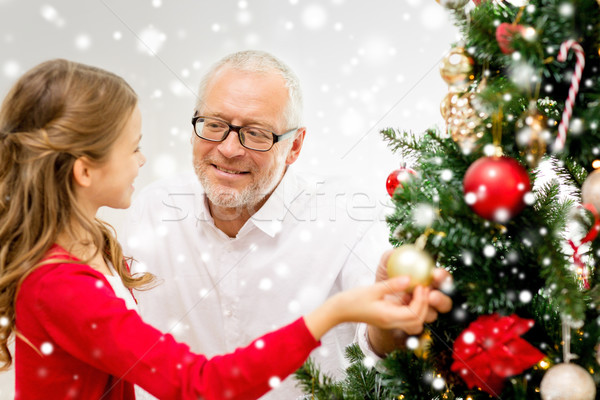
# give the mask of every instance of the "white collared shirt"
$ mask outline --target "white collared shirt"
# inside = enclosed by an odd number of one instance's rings
[[[389,247],[386,224],[375,208],[363,203],[350,209],[347,204],[348,196],[356,196],[341,185],[336,188],[330,182],[302,180],[289,170],[268,200],[239,231],[237,237],[231,239],[214,225],[203,189],[193,172],[157,182],[145,188],[139,195],[130,211],[123,238],[124,254],[133,256],[137,261],[132,264],[133,271],[149,271],[157,276],[161,284],[147,292],[136,292],[142,316],[149,323],[190,345],[192,350],[210,356],[231,352],[250,343],[252,339],[278,328],[313,310],[333,294],[350,287],[371,284],[381,253]],[[344,348],[355,340],[356,324],[342,324],[322,337],[322,346],[311,355],[321,367],[322,372],[339,377],[345,368]],[[262,399],[292,399],[302,394],[290,378]]]

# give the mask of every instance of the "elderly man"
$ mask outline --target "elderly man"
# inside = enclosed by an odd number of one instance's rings
[[[192,141],[195,174],[185,174],[150,185],[141,192],[132,209],[125,234],[125,253],[135,257],[134,270],[149,270],[164,283],[139,297],[142,316],[157,327],[170,332],[197,351],[209,356],[231,351],[261,334],[278,327],[311,310],[331,295],[347,288],[372,282],[382,252],[388,246],[384,224],[375,218],[359,218],[343,204],[340,194],[326,182],[310,182],[296,175],[290,166],[299,158],[307,130],[302,125],[302,96],[297,77],[285,64],[269,54],[255,51],[245,51],[225,57],[212,68],[202,81],[192,122]],[[322,339],[322,346],[312,354],[325,373],[339,375],[344,369],[343,349],[356,339],[365,351],[383,354],[403,342],[401,334],[347,324],[336,328]],[[302,394],[294,386],[293,377],[283,382],[273,379],[274,390],[265,399],[292,399]],[[450,309],[451,300],[436,289],[429,294],[430,308],[427,321],[435,320],[438,311],[445,312]],[[437,271],[437,284],[448,275]]]

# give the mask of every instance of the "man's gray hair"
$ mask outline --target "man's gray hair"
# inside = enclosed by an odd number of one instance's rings
[[[233,53],[224,57],[212,66],[202,79],[199,88],[196,109],[200,110],[203,106],[206,91],[211,81],[220,70],[225,67],[240,71],[267,73],[275,72],[279,73],[284,80],[289,93],[288,103],[284,112],[287,126],[286,129],[294,129],[302,126],[303,98],[299,80],[297,76],[290,67],[274,56],[264,51],[250,50]]]

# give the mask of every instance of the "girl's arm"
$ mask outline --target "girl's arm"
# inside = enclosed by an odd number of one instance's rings
[[[19,318],[31,318],[43,322],[43,329],[58,350],[50,354],[40,354],[39,366],[55,357],[72,357],[116,377],[115,383],[125,380],[138,385],[159,398],[197,399],[199,395],[206,400],[228,398],[255,399],[270,390],[269,382],[274,376],[281,380],[301,366],[312,350],[319,345],[318,340],[330,329],[341,322],[365,322],[386,328],[415,329],[422,326],[428,289],[417,289],[410,304],[406,306],[398,305],[394,298],[387,299],[392,293],[404,290],[408,285],[408,278],[399,278],[336,294],[313,312],[278,330],[265,335],[235,352],[210,359],[191,352],[185,344],[177,343],[170,334],[164,334],[142,321],[135,311],[127,310],[123,301],[116,296],[103,276],[87,266],[64,264],[33,272],[24,282],[19,295]],[[31,341],[38,349],[44,344]]]

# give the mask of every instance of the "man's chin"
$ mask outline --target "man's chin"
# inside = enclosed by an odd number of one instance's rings
[[[240,193],[233,191],[229,190],[225,191],[219,190],[212,190],[208,189],[210,190],[206,190],[207,196],[210,202],[216,206],[232,208],[237,207],[243,206],[243,202]]]
[[[232,209],[240,209],[242,208],[251,212],[252,213],[257,211],[258,205],[261,204],[263,199],[265,199],[266,195],[253,194],[251,195],[244,195],[244,193],[234,192],[226,192],[216,193],[207,191],[207,196],[210,202],[214,205],[220,207]]]

